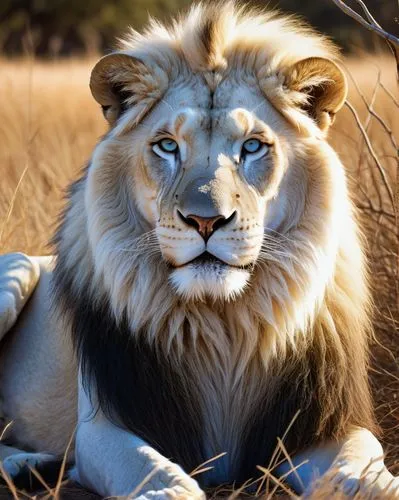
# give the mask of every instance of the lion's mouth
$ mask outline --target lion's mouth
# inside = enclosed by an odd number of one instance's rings
[[[202,266],[209,265],[230,266],[229,264],[206,251],[201,254],[193,259],[181,265],[177,266],[172,266],[176,268],[181,268],[190,265],[194,264],[195,265]]]
[[[209,265],[209,264],[222,265],[228,266],[229,264],[218,258],[206,251],[186,264]]]
[[[254,264],[250,264],[245,266],[239,266],[228,263],[221,259],[206,251],[201,254],[193,259],[180,266],[173,266],[176,268],[181,268],[190,265],[194,265],[197,267],[229,267],[243,269],[250,269]]]

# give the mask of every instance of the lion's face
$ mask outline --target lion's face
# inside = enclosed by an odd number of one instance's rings
[[[122,248],[133,252],[136,244],[132,235],[150,234],[148,250],[151,255],[158,251],[162,270],[167,273],[174,292],[187,299],[210,297],[226,300],[242,293],[260,261],[266,257],[271,240],[264,242],[270,234],[283,234],[299,220],[305,204],[307,177],[304,165],[309,141],[322,141],[322,130],[328,128],[331,117],[342,104],[346,92],[345,79],[335,64],[323,58],[310,58],[296,62],[279,73],[267,72],[261,64],[240,63],[230,71],[194,71],[172,51],[161,64],[151,59],[139,59],[127,53],[121,52],[104,57],[93,70],[91,84],[93,95],[101,103],[112,128],[95,152],[89,175],[90,193],[88,211],[94,198],[98,202],[92,220],[105,220],[93,235],[93,245],[97,244],[106,232],[119,233],[111,228],[124,223]],[[109,183],[120,204],[110,198]],[[108,204],[115,212],[114,219],[105,208]],[[137,210],[143,222],[132,216]],[[274,245],[273,255],[280,250]],[[143,239],[138,247],[143,251]]]
[[[260,254],[265,227],[279,228],[284,209],[282,201],[284,195],[279,189],[287,163],[286,151],[282,148],[284,141],[279,139],[276,129],[284,130],[283,121],[260,94],[252,91],[244,85],[227,81],[218,87],[213,97],[205,86],[201,97],[193,95],[185,99],[171,98],[172,108],[162,119],[154,121],[145,152],[145,168],[153,182],[154,222],[163,259],[170,265],[170,277],[178,293],[188,297],[207,295],[226,299],[242,291]]]
[[[134,179],[132,194],[144,218],[155,231],[163,261],[168,266],[171,282],[178,293],[187,298],[198,298],[204,295],[227,299],[241,292],[246,285],[261,251],[265,229],[278,230],[284,218],[286,193],[281,185],[288,163],[290,128],[283,118],[277,113],[261,94],[244,83],[227,80],[218,86],[213,96],[205,83],[198,79],[192,90],[172,89],[143,122],[140,126],[117,137],[125,144],[120,153],[125,156],[127,146],[131,160],[127,168]],[[115,151],[115,141],[109,140],[109,148]]]

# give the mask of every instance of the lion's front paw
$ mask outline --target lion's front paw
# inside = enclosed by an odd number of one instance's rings
[[[4,459],[2,463],[2,468],[4,472],[11,478],[15,478],[25,469],[36,469],[43,465],[54,461],[55,459],[54,455],[43,453],[26,453],[22,452],[10,456]]]
[[[329,498],[338,495],[342,495],[348,498],[363,498],[374,499],[391,498],[389,499],[399,498],[399,479],[392,476],[386,468],[379,471],[365,471],[359,472],[355,471],[350,466],[345,465],[327,474],[314,483],[310,491],[305,497],[309,499],[316,498]]]
[[[359,474],[355,474],[349,467],[342,467],[333,479],[334,486],[349,497],[353,497],[358,494],[367,496],[367,498],[379,498],[383,495],[390,498],[399,498],[399,479],[392,476],[386,468],[378,472],[376,471],[365,471]]]
[[[190,499],[201,500],[206,498],[205,494],[200,488],[197,482],[182,470],[178,465],[172,463],[158,471],[148,481],[141,490],[142,494],[137,497],[141,500],[179,500]]]
[[[206,497],[205,494],[199,487],[187,489],[180,486],[176,486],[172,488],[166,488],[157,491],[151,490],[137,497],[136,496],[136,500],[186,500],[190,499],[197,500],[205,500]]]
[[[134,492],[129,498],[137,498],[141,500],[163,500],[188,499],[201,500],[206,498],[205,494],[200,488],[196,480],[191,477],[178,465],[168,460],[153,449],[148,447],[142,448],[144,460],[140,464],[140,476],[146,475],[146,479],[141,479],[141,486],[139,490]]]

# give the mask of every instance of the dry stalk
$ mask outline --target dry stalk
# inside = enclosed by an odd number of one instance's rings
[[[373,90],[373,93],[368,106],[367,105],[368,109],[370,108],[374,109],[374,106],[378,91],[380,87],[381,79],[381,71],[382,70],[378,69],[377,80]],[[366,119],[364,126],[364,127],[367,133],[372,120],[372,115],[369,113]],[[346,70],[347,72],[350,76],[352,81],[355,83],[356,89],[358,89],[358,85],[352,74],[349,71],[347,67]]]
[[[388,214],[381,204],[381,190],[377,189],[375,194],[380,204],[372,202],[371,197],[362,193],[366,202],[358,207],[373,215],[370,219],[377,228],[374,239],[375,245],[372,252],[374,262],[380,260],[380,266],[382,270],[379,277],[379,290],[384,289],[384,294],[388,289],[393,291],[385,297],[395,297],[396,314],[399,310],[399,191],[399,155],[398,142],[391,128],[375,110],[374,105],[378,88],[382,90],[390,99],[394,108],[399,109],[399,99],[382,83],[379,73],[376,86],[370,102],[367,102],[356,81],[352,81],[368,111],[368,117],[363,127],[356,112],[351,103],[347,104],[363,136],[366,145],[379,171],[384,185],[392,202],[393,197],[394,214]],[[387,42],[395,58],[397,79],[399,80],[399,38],[383,29],[370,12],[366,5],[364,0],[354,0],[361,9],[361,13],[357,12],[347,5],[346,0],[332,0],[335,5],[346,14],[355,20],[368,30],[375,33]],[[384,130],[387,140],[395,150],[395,156],[391,156],[396,160],[396,181],[391,182],[391,190],[381,165],[382,155],[378,158],[367,134],[372,118],[378,121]],[[395,328],[386,330],[385,340],[391,343],[394,339]],[[390,430],[385,426],[385,431],[390,436],[394,436],[393,430],[398,427],[397,420],[392,418],[394,425]],[[383,379],[390,374],[389,370],[384,370]],[[391,245],[388,257],[386,245]],[[390,414],[397,410],[396,402]],[[386,328],[386,323],[382,326],[380,321],[380,328]],[[391,390],[390,394],[396,394],[397,391]],[[377,251],[377,239],[379,243],[379,251]],[[387,279],[393,280],[389,285]],[[397,365],[394,359],[393,366]],[[373,322],[377,327],[377,321]],[[399,380],[395,380],[396,385]]]
[[[394,104],[398,109],[399,107],[399,102],[397,98],[395,98],[395,97],[392,93],[383,83],[384,82],[380,82],[380,86],[391,99]]]
[[[368,30],[374,32],[386,41],[390,48],[396,60],[396,67],[397,77],[399,80],[399,38],[383,29],[370,12],[363,0],[355,0],[357,4],[361,7],[365,17],[364,17],[350,7],[342,0],[332,0],[342,11],[355,20]],[[390,188],[388,191],[393,202],[396,218],[398,218],[397,210],[399,205],[399,151],[391,130],[386,130],[390,137],[391,141],[396,149],[397,159],[397,172],[394,196]],[[382,175],[383,175],[377,158],[370,147],[371,143],[368,139],[366,130],[362,127],[355,114],[354,108],[348,103],[348,107],[354,115],[363,135],[365,134],[365,140],[368,148]],[[381,86],[392,99],[394,103],[398,106],[398,102],[390,92],[382,85]],[[379,120],[382,125],[386,128],[386,124],[380,118],[374,114],[375,118]],[[386,188],[387,186],[386,179],[382,178]],[[375,112],[369,108],[369,112],[372,114]],[[398,256],[397,268],[399,266],[399,254]],[[399,297],[397,297],[398,304],[399,306]]]
[[[362,135],[370,154],[374,161],[379,171],[380,175],[393,207],[395,207],[395,202],[394,195],[385,171],[375,152],[369,137],[363,126],[356,110],[350,102],[346,101],[345,105],[346,105],[354,117],[358,127]]]
[[[348,74],[364,104],[367,109],[369,114],[363,129],[367,132],[371,121],[371,117],[374,117],[380,124],[384,129],[388,136],[395,151],[399,150],[398,149],[398,144],[391,128],[383,118],[375,111],[374,106],[375,101],[381,81],[380,79],[381,71],[378,72],[378,76],[376,85],[373,91],[373,94],[369,104],[364,94],[360,88],[357,81],[348,69],[344,66],[347,74]]]

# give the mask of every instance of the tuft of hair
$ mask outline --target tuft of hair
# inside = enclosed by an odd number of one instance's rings
[[[278,11],[260,11],[239,6],[233,1],[208,4],[198,3],[193,5],[186,15],[180,17],[168,27],[155,20],[151,20],[147,29],[141,34],[132,29],[119,41],[120,49],[135,53],[156,54],[159,58],[163,51],[166,57],[171,49],[182,54],[193,71],[216,72],[227,68],[232,60],[237,63],[242,58],[254,61],[256,58],[269,74],[276,73],[281,69],[298,61],[310,57],[323,57],[333,59],[339,58],[339,52],[336,46],[326,37],[317,32],[294,16],[283,15]]]

